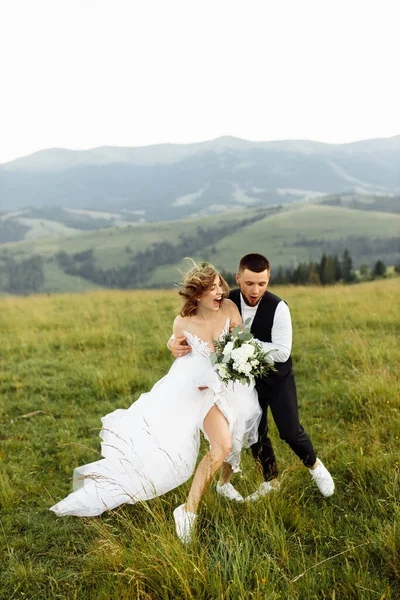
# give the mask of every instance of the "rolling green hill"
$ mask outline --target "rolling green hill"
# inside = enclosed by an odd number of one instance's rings
[[[369,194],[370,195],[349,193],[350,194],[340,194],[328,195],[316,201],[322,205],[339,206],[360,210],[368,210],[382,212],[387,212],[396,214],[400,213],[400,195],[393,195],[381,196]]]
[[[232,263],[232,247],[240,255],[250,251],[254,247],[260,248],[260,252],[264,253],[269,256],[273,264],[287,265],[296,258],[300,260],[312,259],[321,254],[326,241],[336,241],[345,239],[350,236],[361,237],[380,237],[389,238],[398,236],[400,232],[400,217],[381,213],[363,213],[345,208],[313,205],[305,205],[288,210],[264,219],[247,227],[239,237],[229,236],[216,245],[218,260],[227,265]]]
[[[209,260],[220,267],[233,272],[241,255],[253,251],[267,255],[273,267],[294,265],[301,261],[318,260],[323,252],[341,254],[346,246],[349,250],[356,266],[364,262],[371,265],[379,258],[392,265],[399,260],[400,215],[396,214],[321,204],[298,204],[282,207],[261,208],[227,213],[209,217],[95,230],[68,237],[45,239],[3,245],[0,254],[0,285],[5,286],[4,269],[8,260],[20,263],[35,254],[43,257],[44,281],[36,291],[75,291],[99,287],[136,287],[169,286],[181,279],[182,259],[187,256]]]
[[[390,244],[395,246],[400,234],[400,216],[374,212],[365,212],[339,207],[309,204],[283,209],[278,213],[266,217],[217,242],[211,251],[207,251],[206,258],[229,271],[235,271],[240,256],[249,252],[258,252],[267,256],[273,266],[289,266],[303,261],[318,260],[324,251],[341,253],[348,246],[357,265],[363,262],[371,263],[379,257],[390,263],[395,262],[400,250],[387,252],[382,251],[378,256],[374,250],[379,240],[391,240]],[[163,267],[156,269],[149,280],[150,285],[160,285],[164,282],[179,279],[179,270],[185,266],[180,262],[167,268]],[[204,254],[194,258],[204,258]]]
[[[50,257],[61,251],[71,254],[93,249],[99,265],[114,266],[127,261],[127,256],[149,248],[154,244],[167,241],[175,245],[179,243],[179,236],[194,234],[199,226],[205,229],[234,224],[248,218],[263,217],[268,214],[272,214],[283,209],[272,208],[270,209],[252,209],[248,211],[234,211],[213,216],[172,221],[99,229],[68,237],[50,238],[12,243],[0,247],[0,255],[7,253],[19,259],[35,254],[45,257]]]

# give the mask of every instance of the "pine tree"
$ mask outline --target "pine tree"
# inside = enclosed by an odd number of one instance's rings
[[[336,279],[335,266],[334,257],[330,255],[326,258],[326,260],[323,275],[323,280],[325,284],[331,284],[335,283]]]
[[[342,278],[342,271],[339,259],[336,253],[333,258],[334,259],[335,271],[335,281],[340,281]]]
[[[347,248],[346,248],[343,253],[342,261],[341,265],[342,277],[345,283],[349,283],[353,282],[356,278],[351,257],[349,252]]]
[[[384,262],[380,260],[378,260],[375,264],[373,270],[373,276],[376,277],[384,277],[386,274],[386,266]]]
[[[369,268],[367,264],[363,263],[360,267],[360,275],[362,280],[365,281],[369,279],[370,275],[370,273]]]
[[[284,270],[282,266],[279,266],[273,278],[274,283],[278,284],[282,284],[287,283],[285,276]]]
[[[318,273],[316,269],[312,269],[310,272],[308,282],[311,285],[321,285],[321,281]]]
[[[327,258],[325,253],[323,253],[318,268],[318,272],[320,279],[321,283],[323,284],[325,283],[324,276],[324,272]]]

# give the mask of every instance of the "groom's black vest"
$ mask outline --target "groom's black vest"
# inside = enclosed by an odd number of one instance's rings
[[[277,296],[267,291],[260,301],[251,327],[251,331],[255,338],[263,342],[272,342],[272,328],[276,309],[278,305],[282,300]],[[290,355],[288,359],[285,363],[275,363],[276,371],[273,371],[262,380],[269,385],[273,385],[292,372],[292,363]],[[231,291],[229,297],[236,305],[241,313],[241,297],[239,288]]]

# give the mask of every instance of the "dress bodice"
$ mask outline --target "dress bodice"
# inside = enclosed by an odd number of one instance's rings
[[[183,330],[189,344],[193,350],[202,356],[209,359],[213,351],[209,346],[208,343],[198,336],[187,331],[188,330]],[[223,335],[229,332],[230,318],[228,317],[225,323],[225,325],[219,337],[220,340]]]

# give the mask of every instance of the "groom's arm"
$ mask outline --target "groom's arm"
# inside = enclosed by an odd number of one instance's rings
[[[173,333],[167,343],[167,347],[171,352],[175,359],[186,355],[191,352],[191,347],[187,343],[186,338],[182,330],[181,318],[177,317],[174,322],[173,327]]]
[[[167,343],[167,347],[175,358],[183,356],[191,352],[191,347],[187,344],[186,337],[184,336],[175,337],[174,333],[169,339]]]
[[[287,305],[283,300],[278,305],[275,312],[271,335],[272,342],[260,342],[266,352],[271,350],[269,356],[274,362],[281,363],[285,362],[290,358],[292,343],[292,325],[289,307]]]

